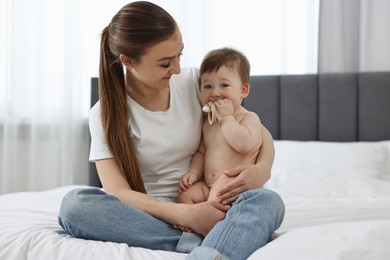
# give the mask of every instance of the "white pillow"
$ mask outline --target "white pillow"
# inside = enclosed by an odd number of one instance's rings
[[[390,140],[386,140],[388,141],[382,141],[378,143],[384,144],[387,148],[387,156],[385,162],[385,172],[384,179],[390,181]]]
[[[384,143],[376,142],[349,142],[345,143],[331,142],[323,142],[283,141],[275,141],[275,157],[274,168],[280,168],[286,170],[306,170],[323,172],[331,176],[348,175],[355,177],[370,177],[379,178],[384,175],[384,166],[387,155],[387,148]]]
[[[272,171],[271,179],[266,183],[265,187],[275,190],[282,195],[315,196],[340,196],[369,193],[375,192],[375,188],[371,182],[382,182],[386,175],[386,164],[389,152],[386,144],[382,142],[349,142],[345,143],[331,142],[319,142],[313,141],[309,142],[299,141],[275,141],[275,159]]]

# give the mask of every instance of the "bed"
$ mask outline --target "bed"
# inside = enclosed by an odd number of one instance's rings
[[[271,178],[266,184],[266,188],[274,190],[280,194],[286,205],[285,220],[270,243],[254,252],[248,259],[390,259],[390,76],[390,72],[372,72],[366,73],[303,75],[251,76],[251,95],[244,101],[244,106],[258,113],[263,123],[271,132],[275,140],[276,155]],[[80,186],[74,185],[38,192],[23,192],[0,195],[0,259],[169,259],[174,260],[185,259],[186,254],[131,247],[124,244],[77,239],[63,233],[57,222],[57,217],[62,197],[70,190]],[[95,170],[91,164],[91,186],[99,185]],[[92,79],[92,104],[97,100],[96,79]]]

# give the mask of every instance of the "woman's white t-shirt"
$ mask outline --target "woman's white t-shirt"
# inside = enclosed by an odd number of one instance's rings
[[[180,178],[188,169],[192,156],[198,148],[201,135],[201,126],[202,112],[198,82],[199,71],[195,68],[182,69],[180,75],[173,75],[170,82],[170,105],[169,109],[165,111],[153,112],[145,109],[129,97],[127,97],[127,104],[130,112],[129,119],[129,124],[131,127],[131,137],[134,145],[139,166],[148,194],[155,197],[177,197],[178,191],[178,182]],[[101,122],[100,113],[100,103],[98,102],[90,109],[89,123],[91,139],[90,161],[94,161],[113,157],[107,146]]]

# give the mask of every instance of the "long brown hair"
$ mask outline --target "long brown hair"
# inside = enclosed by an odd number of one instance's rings
[[[131,129],[128,121],[129,117],[129,113],[126,100],[126,93],[125,78],[122,64],[119,59],[119,55],[123,54],[136,61],[141,59],[146,52],[148,48],[167,39],[174,34],[177,28],[177,24],[170,14],[160,7],[152,3],[144,1],[137,1],[126,5],[113,17],[109,25],[102,31],[101,38],[101,42],[99,72],[99,93],[102,125],[105,133],[106,142],[114,158],[118,164],[132,190],[147,193],[140,172],[133,144],[130,133]]]

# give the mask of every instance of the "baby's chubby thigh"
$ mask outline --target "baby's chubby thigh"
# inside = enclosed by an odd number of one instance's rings
[[[234,179],[234,177],[230,177],[226,176],[223,172],[214,183],[211,188],[209,193],[208,200],[209,201],[217,201],[218,194],[222,188],[224,188],[230,181]]]
[[[205,182],[201,181],[195,183],[191,186],[185,191],[179,194],[177,201],[178,203],[195,204],[203,202],[207,200],[209,193],[209,188],[206,184]]]

